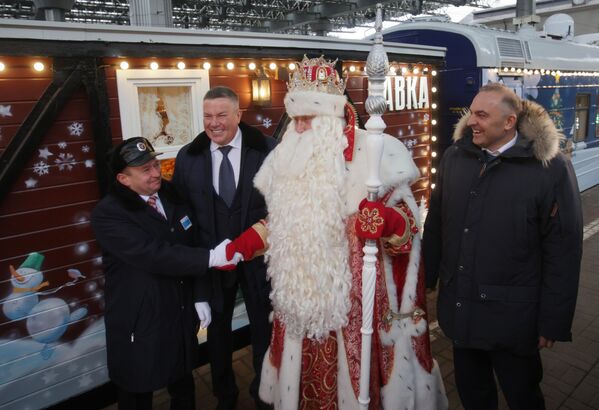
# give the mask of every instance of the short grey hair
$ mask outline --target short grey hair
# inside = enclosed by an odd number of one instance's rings
[[[237,106],[239,106],[239,98],[237,94],[230,88],[225,86],[217,86],[210,89],[204,96],[203,101],[216,99],[221,98],[225,98],[230,100]]]

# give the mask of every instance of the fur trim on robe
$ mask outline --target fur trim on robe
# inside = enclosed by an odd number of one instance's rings
[[[426,318],[415,323],[410,319],[394,320],[388,331],[378,332],[383,349],[392,351],[391,367],[388,378],[380,390],[380,399],[371,402],[379,402],[385,410],[407,409],[428,410],[446,409],[448,404],[438,363],[432,359],[432,369],[425,369],[416,353],[417,343],[414,338],[425,334],[428,338]],[[300,400],[300,385],[302,350],[302,341],[285,332],[283,339],[277,342],[273,337],[273,343],[279,343],[278,349],[282,349],[280,357],[280,368],[275,367],[270,359],[273,347],[269,347],[264,359],[259,395],[265,402],[274,404],[276,409],[297,410]],[[381,167],[381,182],[380,196],[389,195],[386,206],[392,206],[402,200],[408,204],[420,227],[418,206],[409,187],[419,176],[419,172],[409,152],[399,140],[389,135],[384,135],[384,148]],[[386,284],[386,294],[390,308],[395,312],[411,312],[415,307],[420,261],[420,235],[415,235],[400,300],[397,296],[397,290],[393,276],[393,259],[382,250],[382,269]],[[353,161],[345,164],[348,171],[346,183],[347,200],[346,204],[348,219],[357,212],[359,203],[367,194],[365,183],[367,176],[366,141],[366,131],[357,129]],[[355,364],[348,360],[348,339],[341,328],[337,333],[338,353],[337,397],[339,409],[358,409],[359,405],[356,391],[350,375],[355,373]],[[254,180],[258,190],[270,186],[269,173],[263,172],[260,180]],[[352,293],[361,293],[361,289],[352,289]],[[351,304],[359,307],[359,301]]]

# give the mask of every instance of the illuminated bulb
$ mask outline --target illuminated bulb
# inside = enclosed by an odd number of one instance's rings
[[[511,67],[510,70],[511,72],[515,72],[515,70],[516,72],[515,67]]]
[[[436,185],[437,184],[433,183],[431,185],[431,189],[435,189]]]
[[[208,62],[204,62],[203,65],[203,69],[208,70],[211,68],[211,64]]]
[[[434,70],[431,72],[432,76],[436,76],[437,75],[437,71],[435,70]]]
[[[434,174],[437,172],[436,168],[431,168],[431,173]]]
[[[560,70],[557,70],[556,74],[558,75],[562,75],[562,74]]]
[[[431,155],[434,159],[437,155],[437,154],[434,150],[432,153],[431,151]]]
[[[429,69],[427,68],[429,67],[425,67],[424,69],[423,67],[423,73],[427,73]]]
[[[496,67],[493,71],[496,73],[500,72],[499,71],[498,67],[497,69]]]
[[[0,63],[0,71],[4,71],[5,69],[5,64],[1,62]]]
[[[233,70],[234,68],[234,64],[233,62],[229,62],[226,64],[226,68],[229,70]]]
[[[545,74],[545,70],[543,69],[541,69],[540,72],[543,76]]]
[[[248,68],[251,70],[255,70],[256,68],[256,64],[252,62],[250,64],[249,62]]]
[[[270,71],[271,70],[275,70],[277,67],[276,63],[273,62],[269,64]]]
[[[390,69],[390,74],[392,75],[396,75],[396,68],[393,66],[391,66]]]
[[[517,73],[521,73],[522,71],[519,67],[516,71]]]
[[[129,63],[126,61],[122,61],[120,64],[120,68],[123,70],[127,70],[129,67]]]
[[[296,64],[294,63],[290,63],[288,66],[289,70],[293,71],[294,70],[296,69]]]
[[[556,72],[555,71],[551,71],[551,75],[554,76],[556,75]]]
[[[431,138],[432,142],[436,142],[437,141],[437,137],[433,135]]]
[[[437,124],[437,120],[433,119],[431,122],[432,125],[436,125]]]
[[[153,70],[157,70],[159,67],[158,63],[157,62],[153,62],[150,64],[150,68]]]
[[[44,68],[44,64],[40,62],[35,62],[33,66],[34,70],[38,71],[39,72],[43,71],[45,67]]]
[[[404,74],[408,72],[406,71],[408,71],[406,67],[402,67],[401,69],[401,73]]]
[[[436,87],[432,87],[431,90],[431,92],[436,93],[437,92],[437,88]]]
[[[535,75],[538,75],[539,74],[539,70],[537,69],[535,69],[534,72]]]
[[[414,74],[418,74],[419,72],[419,70],[416,66],[413,71]]]
[[[503,69],[504,72],[507,72],[508,70],[507,66],[506,68],[505,66]]]
[[[353,65],[352,64],[349,68],[350,73],[351,72],[355,72],[356,71],[356,67]]]
[[[186,66],[185,62],[181,61],[177,63],[177,68],[181,70],[183,70],[187,67]]]
[[[432,109],[436,109],[437,108],[437,104],[435,103],[434,102],[431,106]]]

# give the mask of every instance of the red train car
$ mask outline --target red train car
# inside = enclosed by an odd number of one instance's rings
[[[110,147],[125,138],[143,134],[164,154],[162,164],[166,177],[172,172],[176,151],[202,130],[202,96],[210,86],[227,85],[239,93],[243,121],[276,138],[282,130],[286,119],[283,102],[289,72],[304,54],[338,60],[338,67],[347,82],[347,95],[354,105],[361,125],[368,117],[364,109],[368,84],[364,69],[370,42],[317,37],[282,36],[237,32],[215,32],[15,20],[1,20],[0,29],[0,297],[0,409],[44,408],[107,383],[103,314],[103,277],[100,252],[89,224],[90,211],[108,187],[106,153]],[[418,200],[427,197],[430,189],[431,157],[435,155],[435,70],[443,62],[444,48],[394,44],[385,46],[393,69],[387,88],[389,110],[384,116],[388,133],[400,139],[411,150],[423,176],[412,186]],[[241,308],[233,325],[242,330],[246,323]]]

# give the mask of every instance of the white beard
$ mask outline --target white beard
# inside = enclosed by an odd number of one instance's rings
[[[338,330],[347,323],[347,314],[350,308],[349,293],[351,285],[351,274],[348,263],[349,251],[345,228],[345,164],[342,152],[347,144],[340,119],[331,117],[315,117],[312,123],[312,129],[301,134],[295,133],[293,121],[289,126],[281,142],[268,157],[255,179],[255,184],[265,197],[268,209],[268,238],[269,248],[266,253],[268,272],[272,286],[271,300],[276,314],[285,323],[287,332],[292,332],[295,336],[322,339],[333,330]]]

